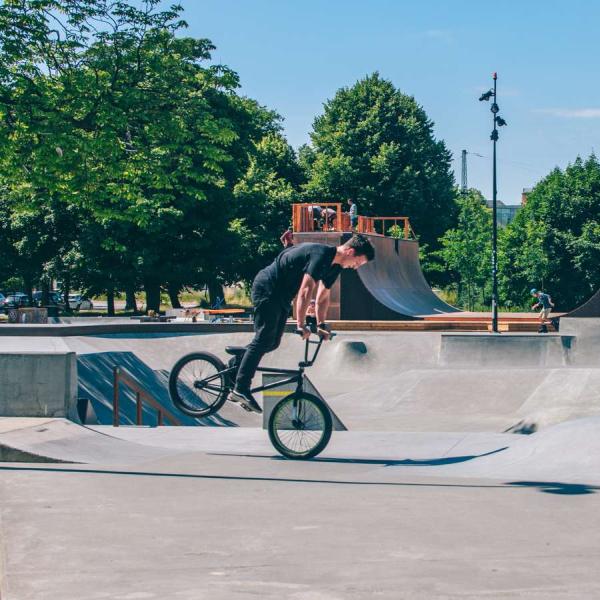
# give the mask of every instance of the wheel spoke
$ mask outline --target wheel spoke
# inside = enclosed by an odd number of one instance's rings
[[[308,455],[321,443],[326,433],[327,424],[322,413],[322,409],[309,397],[297,398],[292,397],[282,400],[275,408],[276,412],[273,418],[272,429],[273,434],[286,455],[300,457]]]
[[[174,403],[184,410],[199,416],[204,416],[210,414],[219,407],[223,400],[226,389],[226,380],[221,365],[213,363],[215,359],[206,358],[201,355],[192,355],[189,360],[178,367],[178,372],[171,375],[176,377],[175,385],[171,388],[174,398]]]

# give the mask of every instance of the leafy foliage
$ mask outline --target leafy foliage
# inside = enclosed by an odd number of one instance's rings
[[[535,187],[528,197],[527,203],[503,234],[500,270],[502,275],[501,284],[501,293],[504,299],[520,305],[529,300],[529,289],[534,287],[546,290],[551,294],[558,310],[569,310],[583,302],[597,290],[600,284],[600,164],[593,154],[586,161],[579,158],[564,170],[555,169]]]
[[[457,227],[450,229],[440,238],[441,248],[437,253],[446,267],[451,270],[453,277],[458,284],[458,302],[469,310],[474,310],[476,302],[486,303],[491,269],[491,212],[486,208],[484,199],[479,191],[471,189],[468,194],[458,197],[459,212]]]
[[[324,113],[315,119],[311,136],[312,147],[301,150],[301,163],[309,176],[305,194],[311,199],[336,200],[354,196],[361,214],[377,216],[408,216],[420,240],[435,249],[438,245],[438,238],[456,222],[457,211],[450,167],[451,156],[444,143],[433,138],[433,124],[414,98],[396,89],[393,84],[374,73],[350,87],[339,89],[334,98],[325,104]]]

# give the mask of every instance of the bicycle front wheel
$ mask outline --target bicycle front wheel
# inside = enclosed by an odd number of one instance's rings
[[[174,365],[169,378],[169,392],[174,405],[182,412],[193,417],[207,417],[218,411],[226,400],[229,390],[226,368],[222,361],[217,357],[209,353],[200,352],[184,356]]]
[[[330,439],[332,431],[332,419],[328,408],[321,399],[308,393],[303,392],[289,395],[276,404],[269,418],[269,437],[276,450],[284,456],[290,459],[308,459],[316,456],[325,449]]]

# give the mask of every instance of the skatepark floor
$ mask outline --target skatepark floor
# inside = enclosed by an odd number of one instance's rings
[[[71,454],[76,447],[92,461],[107,456],[105,448],[116,447],[126,456],[112,455],[112,463],[2,463],[0,483],[3,575],[2,599],[230,599],[251,597],[296,599],[428,598],[588,598],[600,594],[600,520],[597,495],[600,488],[598,447],[585,459],[576,447],[590,448],[583,438],[598,437],[599,422],[594,418],[552,427],[531,436],[485,433],[451,433],[335,432],[330,446],[316,461],[285,461],[275,454],[264,431],[256,428],[85,428],[59,419],[2,425],[3,436],[10,434],[47,451],[55,444]],[[571,453],[563,451],[568,440],[574,441]],[[68,447],[72,437],[78,437],[76,446]]]
[[[137,428],[78,425],[62,419],[0,419],[0,445],[5,462],[0,463],[0,596],[2,600],[83,599],[232,599],[253,597],[291,600],[493,598],[592,598],[600,596],[600,510],[600,428],[598,367],[560,364],[559,338],[549,339],[542,361],[514,365],[508,359],[495,368],[439,363],[443,350],[438,333],[339,335],[308,374],[350,431],[334,433],[327,450],[313,461],[287,461],[276,455],[258,418],[230,406],[228,416],[240,426]],[[168,369],[179,356],[199,347],[222,355],[223,336],[92,336],[63,339],[65,346],[80,353],[131,351],[153,370]],[[275,366],[291,366],[300,354],[297,339],[287,335],[280,353],[270,362]],[[518,424],[535,425],[532,435],[515,435]],[[244,344],[246,334],[235,334],[227,343]]]

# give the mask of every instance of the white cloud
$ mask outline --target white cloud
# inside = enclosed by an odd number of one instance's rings
[[[552,115],[553,116],[565,118],[580,118],[587,119],[600,118],[600,108],[584,108],[578,109],[556,108],[548,108],[546,109],[537,109],[535,112]]]

